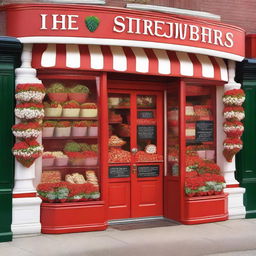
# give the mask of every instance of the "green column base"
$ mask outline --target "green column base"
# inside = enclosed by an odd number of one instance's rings
[[[12,241],[12,233],[11,229],[12,219],[12,193],[11,189],[0,189],[0,204],[1,208],[0,215],[0,242],[3,242]]]

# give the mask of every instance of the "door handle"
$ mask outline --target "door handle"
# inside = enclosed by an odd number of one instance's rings
[[[133,164],[132,167],[132,173],[135,174],[136,174],[137,170],[137,168],[136,164]]]
[[[132,148],[131,151],[134,155],[135,154],[138,152],[138,149],[136,148]]]

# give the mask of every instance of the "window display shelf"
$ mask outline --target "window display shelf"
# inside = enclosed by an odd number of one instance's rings
[[[75,140],[86,139],[86,140],[88,139],[93,140],[98,139],[98,136],[68,136],[60,137],[56,137],[52,136],[54,137],[43,137],[43,140]]]
[[[98,118],[96,117],[48,117],[46,116],[45,115],[44,120],[96,120],[97,122]]]
[[[44,170],[42,171],[47,170],[57,170],[72,169],[97,169],[100,167],[97,165],[93,165],[95,166],[49,166],[41,168]]]

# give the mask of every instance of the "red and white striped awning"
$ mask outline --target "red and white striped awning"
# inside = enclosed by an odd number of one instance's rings
[[[171,51],[159,49],[153,49],[132,47],[110,46],[95,45],[55,44],[34,44],[33,49],[32,66],[37,69],[53,68],[62,69],[74,69],[100,71],[133,73],[142,74],[172,76],[181,77],[179,76],[200,78],[223,81],[228,81],[228,76],[227,67],[223,59],[205,55]]]

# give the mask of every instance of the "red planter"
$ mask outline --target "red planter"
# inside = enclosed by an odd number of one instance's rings
[[[49,93],[47,94],[50,100],[55,102],[62,103],[66,101],[67,101],[68,97],[68,93]]]
[[[88,98],[88,94],[86,93],[68,93],[69,100],[74,100],[81,104],[85,102],[86,102],[87,98]]]
[[[42,203],[41,208],[41,217],[42,233],[48,234],[69,233],[77,232],[90,231],[105,230],[107,227],[107,223],[105,213],[105,207],[103,201],[91,201],[87,202],[63,203]]]
[[[228,205],[227,207],[228,194],[222,194],[218,195],[209,196],[195,197],[185,197],[184,208],[184,219],[181,220],[182,223],[187,224],[196,224],[214,222],[227,220],[228,218]]]

